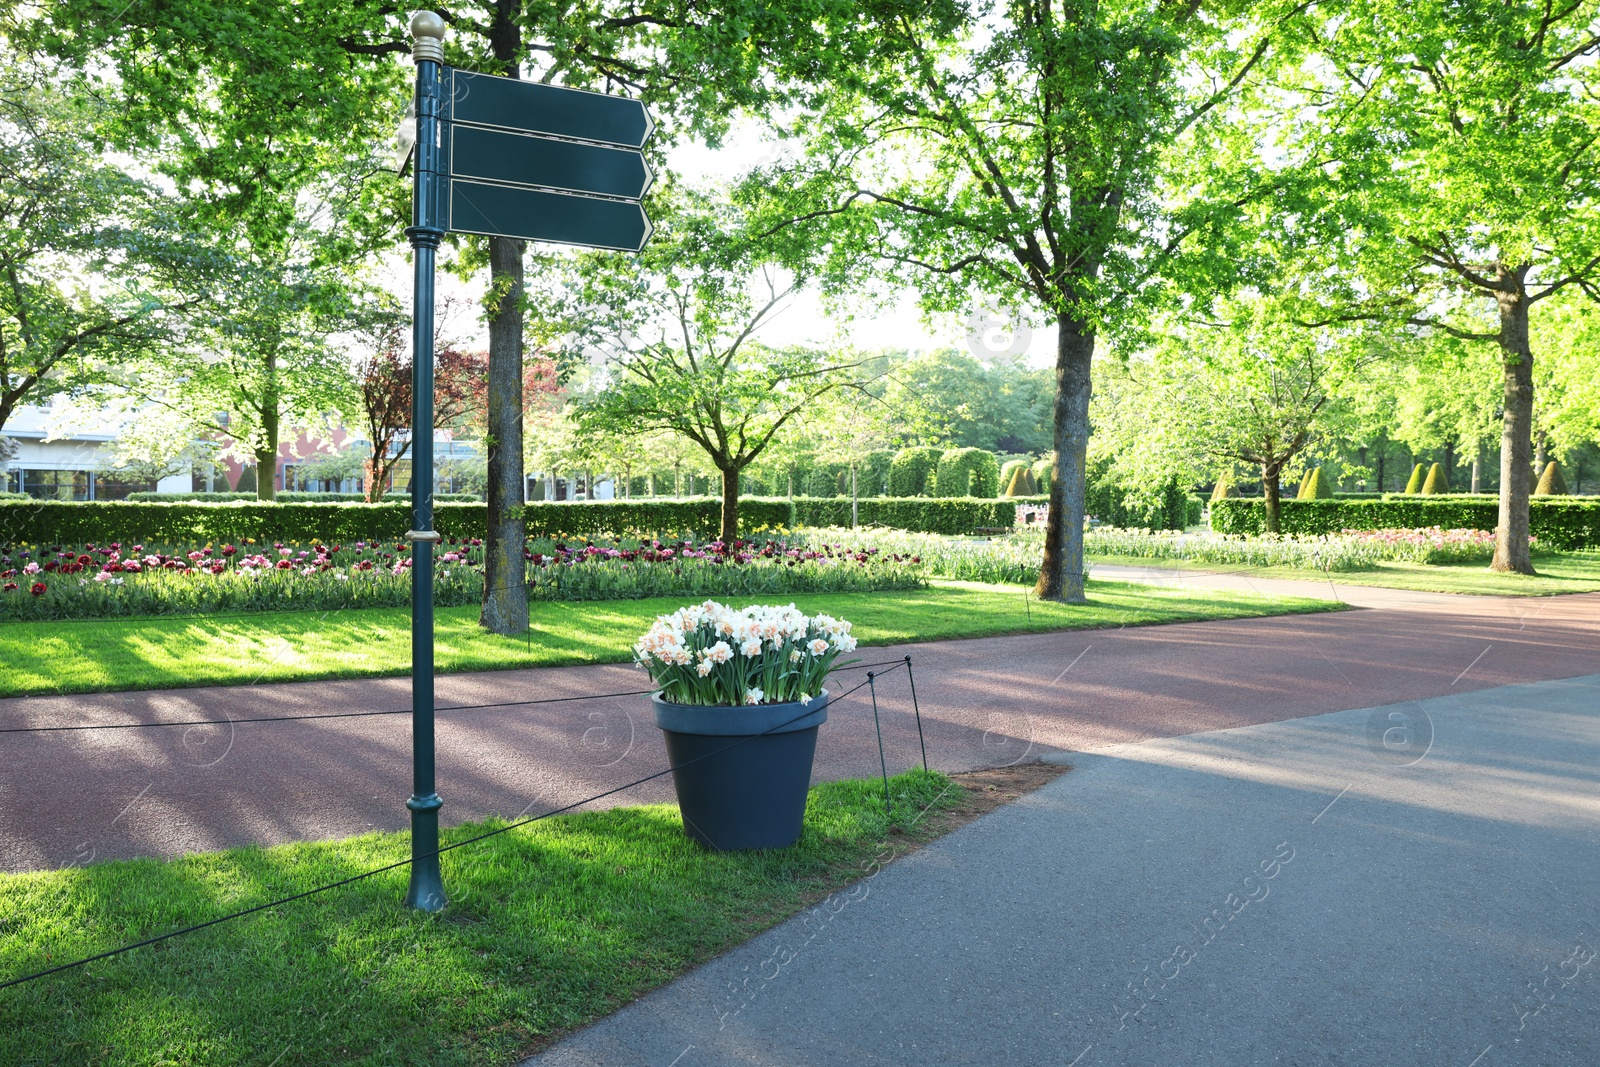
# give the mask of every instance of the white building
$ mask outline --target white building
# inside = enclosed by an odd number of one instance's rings
[[[190,492],[192,477],[188,473],[161,479],[159,483],[131,482],[104,470],[111,458],[111,446],[118,438],[118,426],[94,426],[88,431],[63,438],[49,439],[49,412],[45,409],[26,405],[15,410],[1,433],[13,441],[15,452],[8,458],[0,457],[1,488],[45,499],[75,500],[122,499],[134,491]]]

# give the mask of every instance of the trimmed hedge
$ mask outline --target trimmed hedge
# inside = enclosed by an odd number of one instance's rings
[[[965,447],[944,452],[935,471],[933,491],[934,495],[945,498],[968,496],[983,499],[995,499],[1000,491],[998,465],[993,453],[984,449]]]
[[[1161,485],[1158,498],[1151,500],[1132,499],[1124,488],[1107,480],[1105,476],[1108,463],[1090,464],[1086,472],[1088,482],[1085,497],[1085,512],[1104,524],[1125,529],[1179,530],[1200,521],[1199,509],[1205,505],[1190,495],[1174,475]]]
[[[1420,491],[1422,495],[1447,495],[1450,491],[1448,477],[1441,463],[1435,462],[1431,466]]]
[[[1498,502],[1494,497],[1462,495],[1425,497],[1414,496],[1386,499],[1282,500],[1280,505],[1282,533],[1309,535],[1336,533],[1344,529],[1374,530],[1431,527],[1495,530],[1498,519]],[[1600,547],[1600,498],[1544,497],[1530,501],[1530,526],[1541,547],[1564,550]],[[1259,499],[1226,499],[1211,503],[1211,527],[1219,534],[1256,535],[1263,532],[1266,502]]]
[[[1419,462],[1414,467],[1403,492],[1407,495],[1415,495],[1420,493],[1425,477],[1425,466]]]
[[[1031,468],[1042,494],[1049,494],[1054,475],[1055,454],[1053,452],[1034,462]]]
[[[934,479],[934,473],[943,454],[943,450],[930,447],[910,447],[902,450],[893,457],[889,471],[889,497],[894,498],[905,498],[931,495]]]
[[[125,500],[133,502],[188,503],[217,503],[244,501],[259,502],[256,492],[220,492],[170,493],[142,491],[128,494]],[[365,503],[365,494],[356,493],[281,491],[276,494],[274,503]],[[435,493],[434,502],[477,502],[482,499],[477,494],[463,493]],[[384,498],[409,500],[409,494],[401,490],[388,490]]]
[[[864,525],[877,525],[918,532],[963,535],[991,529],[1010,529],[1014,526],[1016,506],[1024,503],[1042,504],[1049,503],[1046,497],[982,500],[975,498],[885,498],[859,500],[859,520]],[[804,526],[849,526],[851,516],[849,500],[798,498],[794,501],[796,524]]]
[[[0,542],[23,541],[34,544],[152,541],[170,543],[238,541],[249,537],[261,541],[302,541],[399,540],[410,527],[411,510],[408,502],[303,504],[284,503],[183,504],[152,502],[48,502],[0,503]],[[708,499],[661,501],[534,502],[525,506],[529,534],[533,536],[588,538],[611,535],[657,537],[691,533],[700,537],[716,536],[720,525],[720,500]],[[483,537],[486,531],[486,503],[442,503],[435,508],[435,528],[446,537]],[[741,528],[793,526],[793,510],[787,500],[743,499],[740,503]]]

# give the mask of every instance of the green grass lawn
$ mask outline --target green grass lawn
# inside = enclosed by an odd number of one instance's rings
[[[406,868],[0,992],[0,1063],[291,1067],[357,1064],[506,1065],[815,903],[945,829],[966,791],[944,776],[916,771],[891,779],[896,822],[885,817],[881,780],[833,782],[812,789],[802,841],[785,850],[714,854],[686,839],[675,807],[657,806],[558,816],[441,856],[450,905],[432,917],[403,907]],[[139,860],[0,877],[0,982],[394,863],[408,856],[408,834],[384,832],[342,841],[230,850],[169,861]],[[864,893],[860,887],[834,897],[815,913],[817,928]],[[743,1004],[731,991],[726,1001],[707,1005],[707,1027]],[[446,843],[482,832],[495,823],[450,829]]]
[[[1382,563],[1370,570],[1326,573],[1319,570],[1279,567],[1238,569],[1219,564],[1132,557],[1091,557],[1091,565],[1096,563],[1217,573],[1244,573],[1254,577],[1323,581],[1411,590],[1477,595],[1537,596],[1600,591],[1600,553],[1536,553],[1533,562],[1538,575],[1528,576],[1490,572],[1484,563],[1429,565],[1402,563]]]
[[[100,691],[408,674],[410,667],[409,609],[370,609],[326,613],[283,613],[213,620],[144,618],[0,625],[0,696]],[[1162,588],[1134,583],[1091,582],[1089,604],[1070,606],[1030,600],[1023,587],[944,582],[916,591],[799,596],[792,599],[808,613],[825,612],[851,621],[863,645],[1319,611],[1338,607],[1322,600]],[[661,599],[575,603],[539,602],[531,605],[532,629],[527,636],[501,637],[480,630],[476,606],[438,611],[435,662],[440,673],[630,661],[632,646],[656,615],[677,609],[685,600]]]

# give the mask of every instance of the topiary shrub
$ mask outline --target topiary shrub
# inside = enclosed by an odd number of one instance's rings
[[[1053,452],[1033,464],[1031,469],[1037,482],[1041,494],[1048,494],[1053,481],[1055,457]]]
[[[867,453],[858,467],[858,496],[865,498],[875,498],[887,495],[890,467],[895,454],[888,450],[875,450]]]
[[[803,490],[804,495],[816,497],[829,497],[848,493],[848,464],[831,462],[817,464],[808,471],[802,485],[797,485],[797,489]],[[843,474],[845,488],[842,492],[839,485]]]
[[[905,448],[894,456],[889,468],[889,496],[899,498],[926,496],[932,495],[934,473],[943,455],[943,450],[924,446]]]
[[[1312,470],[1303,484],[1300,499],[1330,499],[1336,496],[1332,478],[1324,476],[1321,466]]]
[[[1241,494],[1234,482],[1231,471],[1224,471],[1218,476],[1209,500],[1214,501],[1231,497],[1237,497]]]
[[[1568,489],[1560,470],[1557,462],[1552,460],[1547,465],[1538,482],[1533,494],[1541,496],[1563,496],[1568,495]]]
[[[1021,459],[1010,459],[1000,465],[998,483],[1001,488],[1002,495],[1010,495],[1009,489],[1017,469],[1031,466],[1029,461]]]
[[[1403,493],[1412,495],[1420,493],[1425,478],[1425,469],[1423,464],[1419,463],[1414,467]]]
[[[1028,465],[1024,464],[1013,469],[1012,474],[1003,495],[1007,497],[1031,497],[1039,495],[1037,480]]]
[[[936,469],[932,495],[943,498],[966,496],[991,499],[999,496],[998,464],[992,452],[976,448],[957,448],[944,453]]]
[[[1450,490],[1447,475],[1441,463],[1435,462],[1430,468],[1420,491],[1422,495],[1435,495],[1448,494]]]

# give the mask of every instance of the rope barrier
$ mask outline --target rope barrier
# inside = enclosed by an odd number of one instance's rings
[[[742,738],[723,747],[609,790],[540,814],[441,847],[435,850],[265,903],[46,969],[0,983],[0,990],[8,989],[236,919],[313,896],[407,866],[418,859],[433,857],[483,841],[606,798],[664,776],[678,769],[716,756],[785,727],[812,714],[809,709],[758,734]],[[872,683],[871,677],[830,699],[830,704],[844,699]],[[901,666],[909,666],[909,659],[897,663]]]
[[[400,709],[241,718],[193,720],[178,720],[136,723],[78,724],[56,726],[0,728],[0,734],[38,733],[204,726],[273,722],[312,721],[330,719],[411,715],[412,708]],[[435,712],[485,710],[591,700],[595,701],[653,694],[654,689],[643,690],[467,705],[449,705],[435,708]],[[898,664],[899,660],[870,663],[847,664],[834,668],[828,674]]]

